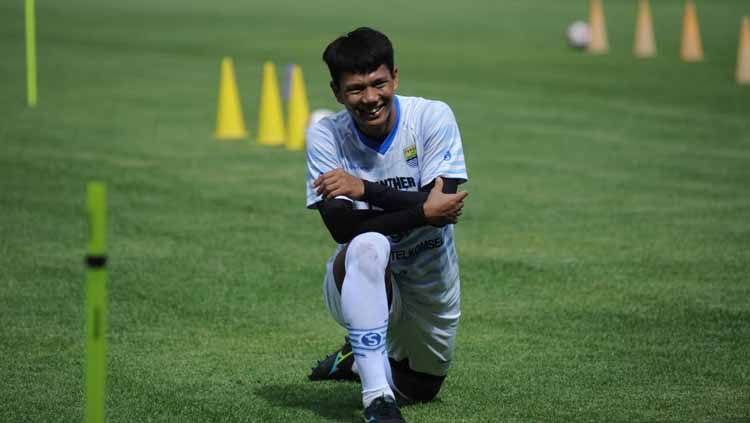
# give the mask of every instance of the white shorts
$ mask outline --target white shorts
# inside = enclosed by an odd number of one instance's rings
[[[391,358],[398,361],[408,358],[410,367],[413,370],[438,376],[445,376],[450,368],[455,346],[455,341],[460,312],[460,290],[458,277],[446,294],[444,302],[437,304],[425,304],[416,291],[412,295],[410,289],[400,288],[396,275],[392,275],[392,300],[389,313],[389,325],[387,339],[388,351]],[[337,323],[345,328],[341,305],[341,296],[336,286],[332,269],[334,260],[328,260],[323,286],[323,294],[324,302],[330,314]]]

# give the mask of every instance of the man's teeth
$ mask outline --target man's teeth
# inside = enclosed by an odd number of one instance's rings
[[[381,110],[383,106],[381,105],[370,109],[366,109],[365,112],[371,115],[375,115],[376,114]]]

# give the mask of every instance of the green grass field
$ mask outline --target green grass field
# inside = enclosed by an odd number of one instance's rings
[[[738,87],[733,80],[740,16],[750,14],[747,0],[698,1],[706,61],[687,65],[678,60],[682,1],[652,1],[659,57],[643,62],[630,57],[635,12],[635,1],[606,0],[611,55],[594,57],[566,49],[562,34],[569,22],[586,17],[586,1],[525,0],[456,2],[228,1],[38,1],[39,107],[26,108],[23,1],[0,2],[0,417],[2,422],[80,422],[83,416],[85,184],[94,179],[108,183],[110,244],[108,421],[351,422],[359,418],[359,386],[339,383],[308,383],[306,373],[314,361],[340,345],[344,333],[325,312],[320,292],[325,260],[335,246],[317,214],[304,208],[304,154],[259,147],[251,141],[221,142],[213,140],[220,57],[233,56],[250,136],[256,133],[262,62],[273,59],[280,71],[291,61],[302,65],[312,108],[335,108],[320,55],[328,40],[361,24],[383,29],[394,41],[401,79],[400,93],[441,99],[452,105],[461,127],[470,178],[466,211],[457,229],[463,291],[463,311],[454,366],[437,402],[402,409],[409,422],[517,422],[750,421],[750,87]]]

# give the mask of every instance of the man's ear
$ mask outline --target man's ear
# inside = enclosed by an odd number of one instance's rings
[[[334,81],[330,81],[329,85],[338,103],[343,104],[343,102],[341,98],[340,97],[340,91],[338,85]]]
[[[394,64],[394,69],[392,75],[394,82],[394,90],[398,89],[399,82],[398,69]]]

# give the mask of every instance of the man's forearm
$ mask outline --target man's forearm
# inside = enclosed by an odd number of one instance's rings
[[[395,189],[379,183],[363,180],[364,186],[364,195],[362,200],[388,211],[408,209],[422,204],[426,201],[430,191],[434,185],[434,181],[417,191],[403,191]],[[457,192],[458,180],[450,178],[444,178],[443,192],[452,194]]]
[[[421,203],[408,208],[389,212],[381,212],[369,210],[354,210],[351,202],[343,199],[325,200],[317,205],[325,224],[335,241],[339,243],[347,243],[357,235],[367,232],[377,232],[385,235],[389,235],[407,231],[427,224]]]

